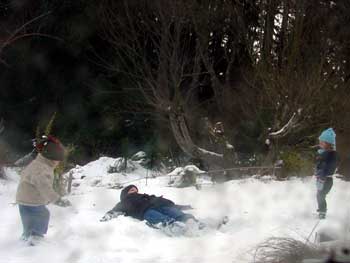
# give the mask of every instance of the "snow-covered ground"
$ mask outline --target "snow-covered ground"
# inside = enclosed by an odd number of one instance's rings
[[[67,198],[73,203],[72,207],[65,208],[49,205],[51,216],[49,231],[43,243],[34,247],[29,247],[19,240],[22,229],[17,205],[13,205],[19,175],[12,169],[6,169],[9,180],[0,182],[0,204],[1,208],[0,241],[0,262],[51,262],[77,262],[91,263],[114,262],[123,263],[147,262],[151,263],[180,262],[223,262],[252,262],[252,253],[256,245],[270,237],[292,237],[303,241],[310,236],[310,241],[314,240],[313,229],[316,225],[315,233],[321,228],[331,228],[349,241],[350,209],[349,211],[350,197],[349,184],[336,178],[331,193],[327,196],[329,210],[327,219],[318,224],[314,214],[316,207],[314,178],[280,181],[249,179],[236,180],[214,185],[204,185],[200,191],[192,187],[179,189],[167,186],[170,177],[164,176],[147,180],[133,181],[141,177],[150,177],[151,173],[136,164],[133,171],[128,176],[119,173],[107,174],[108,167],[116,160],[104,157],[83,167],[75,168],[72,172],[75,177],[73,191]],[[115,185],[130,182],[136,184],[141,192],[163,196],[173,200],[179,204],[190,204],[195,208],[190,211],[198,218],[208,222],[217,220],[226,214],[231,220],[218,231],[210,230],[194,237],[168,237],[158,230],[147,227],[144,223],[131,218],[122,216],[107,222],[99,222],[100,218],[119,201],[120,190],[111,188]]]

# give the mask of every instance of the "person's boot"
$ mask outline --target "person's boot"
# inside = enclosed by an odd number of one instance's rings
[[[35,246],[41,243],[44,237],[39,235],[32,235],[28,237],[27,241],[26,241],[29,246]]]
[[[169,232],[168,233],[173,236],[183,236],[187,231],[187,227],[185,223],[179,221],[175,221],[167,225],[167,227],[166,227]]]
[[[206,226],[206,224],[200,221],[193,218],[187,219],[185,223],[188,228],[194,230],[201,230],[205,228]]]
[[[188,229],[185,223],[178,221],[173,220],[175,221],[161,222],[156,224],[152,224],[148,222],[146,222],[147,225],[153,228],[161,230],[164,233],[168,236],[172,236],[170,237],[176,236],[180,236],[184,235],[187,231]]]
[[[326,217],[326,212],[319,212],[319,219],[325,219]]]
[[[21,237],[20,238],[21,241],[26,242],[27,242],[28,239],[30,235],[26,234],[27,233],[22,233]]]

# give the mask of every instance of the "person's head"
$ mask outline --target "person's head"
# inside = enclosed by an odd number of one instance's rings
[[[120,198],[121,201],[125,199],[125,197],[129,194],[138,193],[138,188],[134,185],[129,185],[127,186],[121,191]]]
[[[335,150],[336,146],[336,135],[333,129],[331,128],[327,128],[329,129],[324,130],[319,137],[319,145],[321,149],[326,150]]]
[[[37,152],[41,154],[45,158],[55,162],[55,164],[60,164],[58,163],[64,160],[65,151],[64,147],[60,141],[55,137],[51,135],[43,135],[42,137],[34,142],[34,146]]]

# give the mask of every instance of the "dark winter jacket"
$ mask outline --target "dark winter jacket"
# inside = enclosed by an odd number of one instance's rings
[[[337,164],[337,155],[336,151],[325,151],[323,152],[317,156],[316,163],[316,176],[321,179],[325,179],[327,177],[331,177],[335,172]]]
[[[118,212],[123,212],[126,216],[130,216],[137,219],[142,220],[144,219],[144,214],[147,209],[152,208],[156,208],[168,206],[175,206],[174,202],[165,198],[153,195],[134,193],[123,195],[123,190],[121,196],[121,201],[111,210],[107,213]]]

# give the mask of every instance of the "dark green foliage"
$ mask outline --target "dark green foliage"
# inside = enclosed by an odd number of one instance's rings
[[[299,176],[303,177],[305,176],[309,176],[313,174],[314,162],[314,157],[312,153],[310,152],[303,152],[295,150],[284,150],[280,155],[280,159],[283,160],[282,175],[281,174],[282,177],[289,176]]]
[[[11,147],[12,159],[16,159],[14,152],[27,152],[31,150],[31,140],[35,135],[37,125],[43,128],[55,112],[54,134],[66,144],[71,143],[77,146],[71,160],[82,163],[101,155],[128,156],[141,149],[157,159],[172,152],[175,158],[182,154],[169,126],[169,111],[174,110],[184,114],[194,144],[214,152],[219,148],[210,141],[208,130],[202,124],[203,116],[213,122],[224,122],[226,138],[239,153],[242,163],[254,156],[259,156],[255,164],[261,163],[268,151],[264,144],[270,129],[279,130],[300,107],[304,110],[298,126],[286,137],[273,140],[274,160],[283,149],[290,171],[300,171],[300,166],[307,166],[299,153],[315,143],[318,131],[328,126],[348,131],[350,120],[344,112],[349,112],[349,97],[350,55],[349,5],[348,1],[263,1],[138,1],[84,0],[22,1],[9,0],[0,5],[0,116],[5,118],[7,126],[3,138]],[[20,30],[17,34],[32,33],[27,37],[23,37],[5,45],[10,35],[28,21],[32,21]],[[163,98],[164,104],[144,94],[150,94],[150,82],[158,84],[157,93]],[[108,20],[106,9],[117,12],[119,21]],[[118,36],[129,36],[133,25],[138,37],[126,39]],[[282,22],[281,26],[272,22],[278,17]],[[176,38],[180,44],[175,47]]]
[[[35,36],[24,38],[13,43],[0,55],[7,64],[0,64],[0,77],[1,81],[0,98],[0,111],[9,124],[3,138],[12,145],[13,149],[22,152],[30,151],[31,147],[30,139],[34,138],[38,123],[42,133],[53,114],[57,113],[53,133],[65,143],[73,143],[78,146],[73,155],[75,161],[84,162],[101,154],[117,155],[123,153],[118,143],[127,136],[131,136],[130,145],[136,144],[138,148],[148,140],[144,135],[151,126],[133,114],[128,114],[126,108],[130,101],[137,101],[137,97],[125,91],[130,85],[117,75],[111,77],[98,56],[109,54],[99,35],[95,1],[42,1],[29,1],[24,5],[6,9],[7,22],[16,22],[19,15],[26,15],[28,20],[41,14],[48,14],[26,29],[35,33],[39,32],[48,36]],[[134,123],[131,128],[127,128],[126,119]]]

